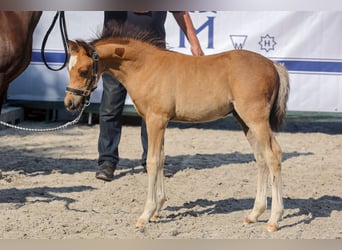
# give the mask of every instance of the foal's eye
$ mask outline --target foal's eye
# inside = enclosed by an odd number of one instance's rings
[[[80,76],[84,78],[86,78],[88,75],[88,70],[81,70],[79,73]]]

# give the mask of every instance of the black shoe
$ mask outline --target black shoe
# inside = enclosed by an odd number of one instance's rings
[[[145,174],[146,172],[147,174],[146,161],[143,160],[142,163],[143,169]]]
[[[95,177],[98,179],[100,179],[106,181],[111,181],[113,178],[113,174],[115,170],[115,166],[111,163],[109,162],[105,162],[100,165],[99,164],[99,169],[96,173]]]
[[[164,167],[164,177],[171,178],[169,177],[173,177],[174,173],[169,169]]]

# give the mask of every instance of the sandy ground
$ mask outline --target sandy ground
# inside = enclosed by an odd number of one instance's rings
[[[283,187],[285,211],[279,232],[269,233],[265,231],[265,224],[269,216],[269,209],[262,215],[259,222],[244,227],[242,223],[243,219],[252,207],[255,195],[257,170],[251,150],[238,125],[229,118],[214,123],[204,124],[170,124],[166,134],[165,148],[167,169],[174,174],[172,178],[164,178],[168,200],[165,204],[160,222],[148,224],[145,229],[136,229],[133,225],[143,209],[146,194],[147,178],[140,163],[141,150],[139,133],[141,128],[131,123],[125,124],[120,149],[121,160],[112,182],[104,182],[94,178],[97,165],[97,139],[99,131],[98,125],[89,126],[83,123],[65,130],[49,133],[22,132],[12,129],[0,130],[0,150],[2,175],[0,181],[0,239],[127,239],[147,238],[152,239],[197,239],[201,238],[222,239],[327,239],[342,239],[342,122],[310,122],[288,121],[282,132],[277,133],[277,139],[283,150]],[[20,125],[32,127],[53,127],[58,123],[26,122]]]

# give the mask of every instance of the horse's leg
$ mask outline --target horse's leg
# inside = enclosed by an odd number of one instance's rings
[[[271,232],[279,229],[278,221],[282,219],[281,218],[284,212],[283,199],[282,190],[281,167],[281,160],[282,156],[281,149],[273,134],[271,134],[271,144],[269,148],[266,152],[267,154],[265,158],[271,174],[272,192],[272,196],[271,215],[268,221],[267,230]]]
[[[8,87],[9,83],[5,81],[5,73],[1,73],[0,71],[0,114],[1,112],[1,108],[3,104],[4,100]]]
[[[252,132],[249,128],[236,112],[233,112],[234,115],[238,122],[239,122],[252,149],[258,166],[258,170],[257,191],[256,196],[254,204],[252,211],[244,220],[244,224],[247,224],[256,222],[259,216],[266,210],[267,204],[267,198],[266,194],[267,188],[267,183],[269,172],[265,160],[258,144]]]
[[[163,140],[162,147],[162,148],[160,156],[160,166],[162,167],[159,167],[157,175],[157,208],[150,220],[153,221],[158,221],[159,217],[159,214],[162,207],[166,200],[164,185],[164,175],[163,171],[164,167],[164,159],[165,161],[164,152],[164,142]]]
[[[167,121],[156,115],[150,115],[146,120],[147,131],[148,135],[148,148],[147,161],[148,183],[148,190],[147,197],[144,210],[142,214],[138,219],[136,223],[136,227],[143,227],[147,223],[148,223],[153,214],[159,210],[165,201],[165,197],[163,185],[163,175],[161,174],[163,170],[163,166],[162,165],[163,161],[162,156],[164,136]]]
[[[271,175],[272,187],[272,200],[271,215],[267,227],[268,232],[275,231],[279,228],[278,223],[283,213],[283,209],[281,173],[281,150],[270,128],[268,121],[256,123],[250,123],[253,124],[250,128],[254,136],[262,154],[265,160],[267,166]],[[258,183],[262,188],[266,189],[267,181],[266,174],[266,170],[261,170],[263,171],[262,175],[263,183]],[[247,221],[255,221],[255,215],[259,212],[253,209],[252,213],[247,217]],[[255,206],[259,209],[261,204],[256,204],[260,202],[267,204],[262,200],[263,198],[256,196]],[[266,190],[261,190],[259,195],[264,196],[263,192]],[[260,175],[259,180],[260,182]]]

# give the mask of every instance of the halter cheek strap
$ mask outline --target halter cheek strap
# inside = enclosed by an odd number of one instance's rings
[[[99,58],[97,53],[95,49],[94,48],[92,55],[93,62],[92,73],[90,80],[88,82],[87,86],[85,90],[66,87],[66,92],[71,93],[75,95],[86,97],[90,97],[91,92],[95,90],[97,88],[97,84],[96,83],[98,79],[98,64]]]

